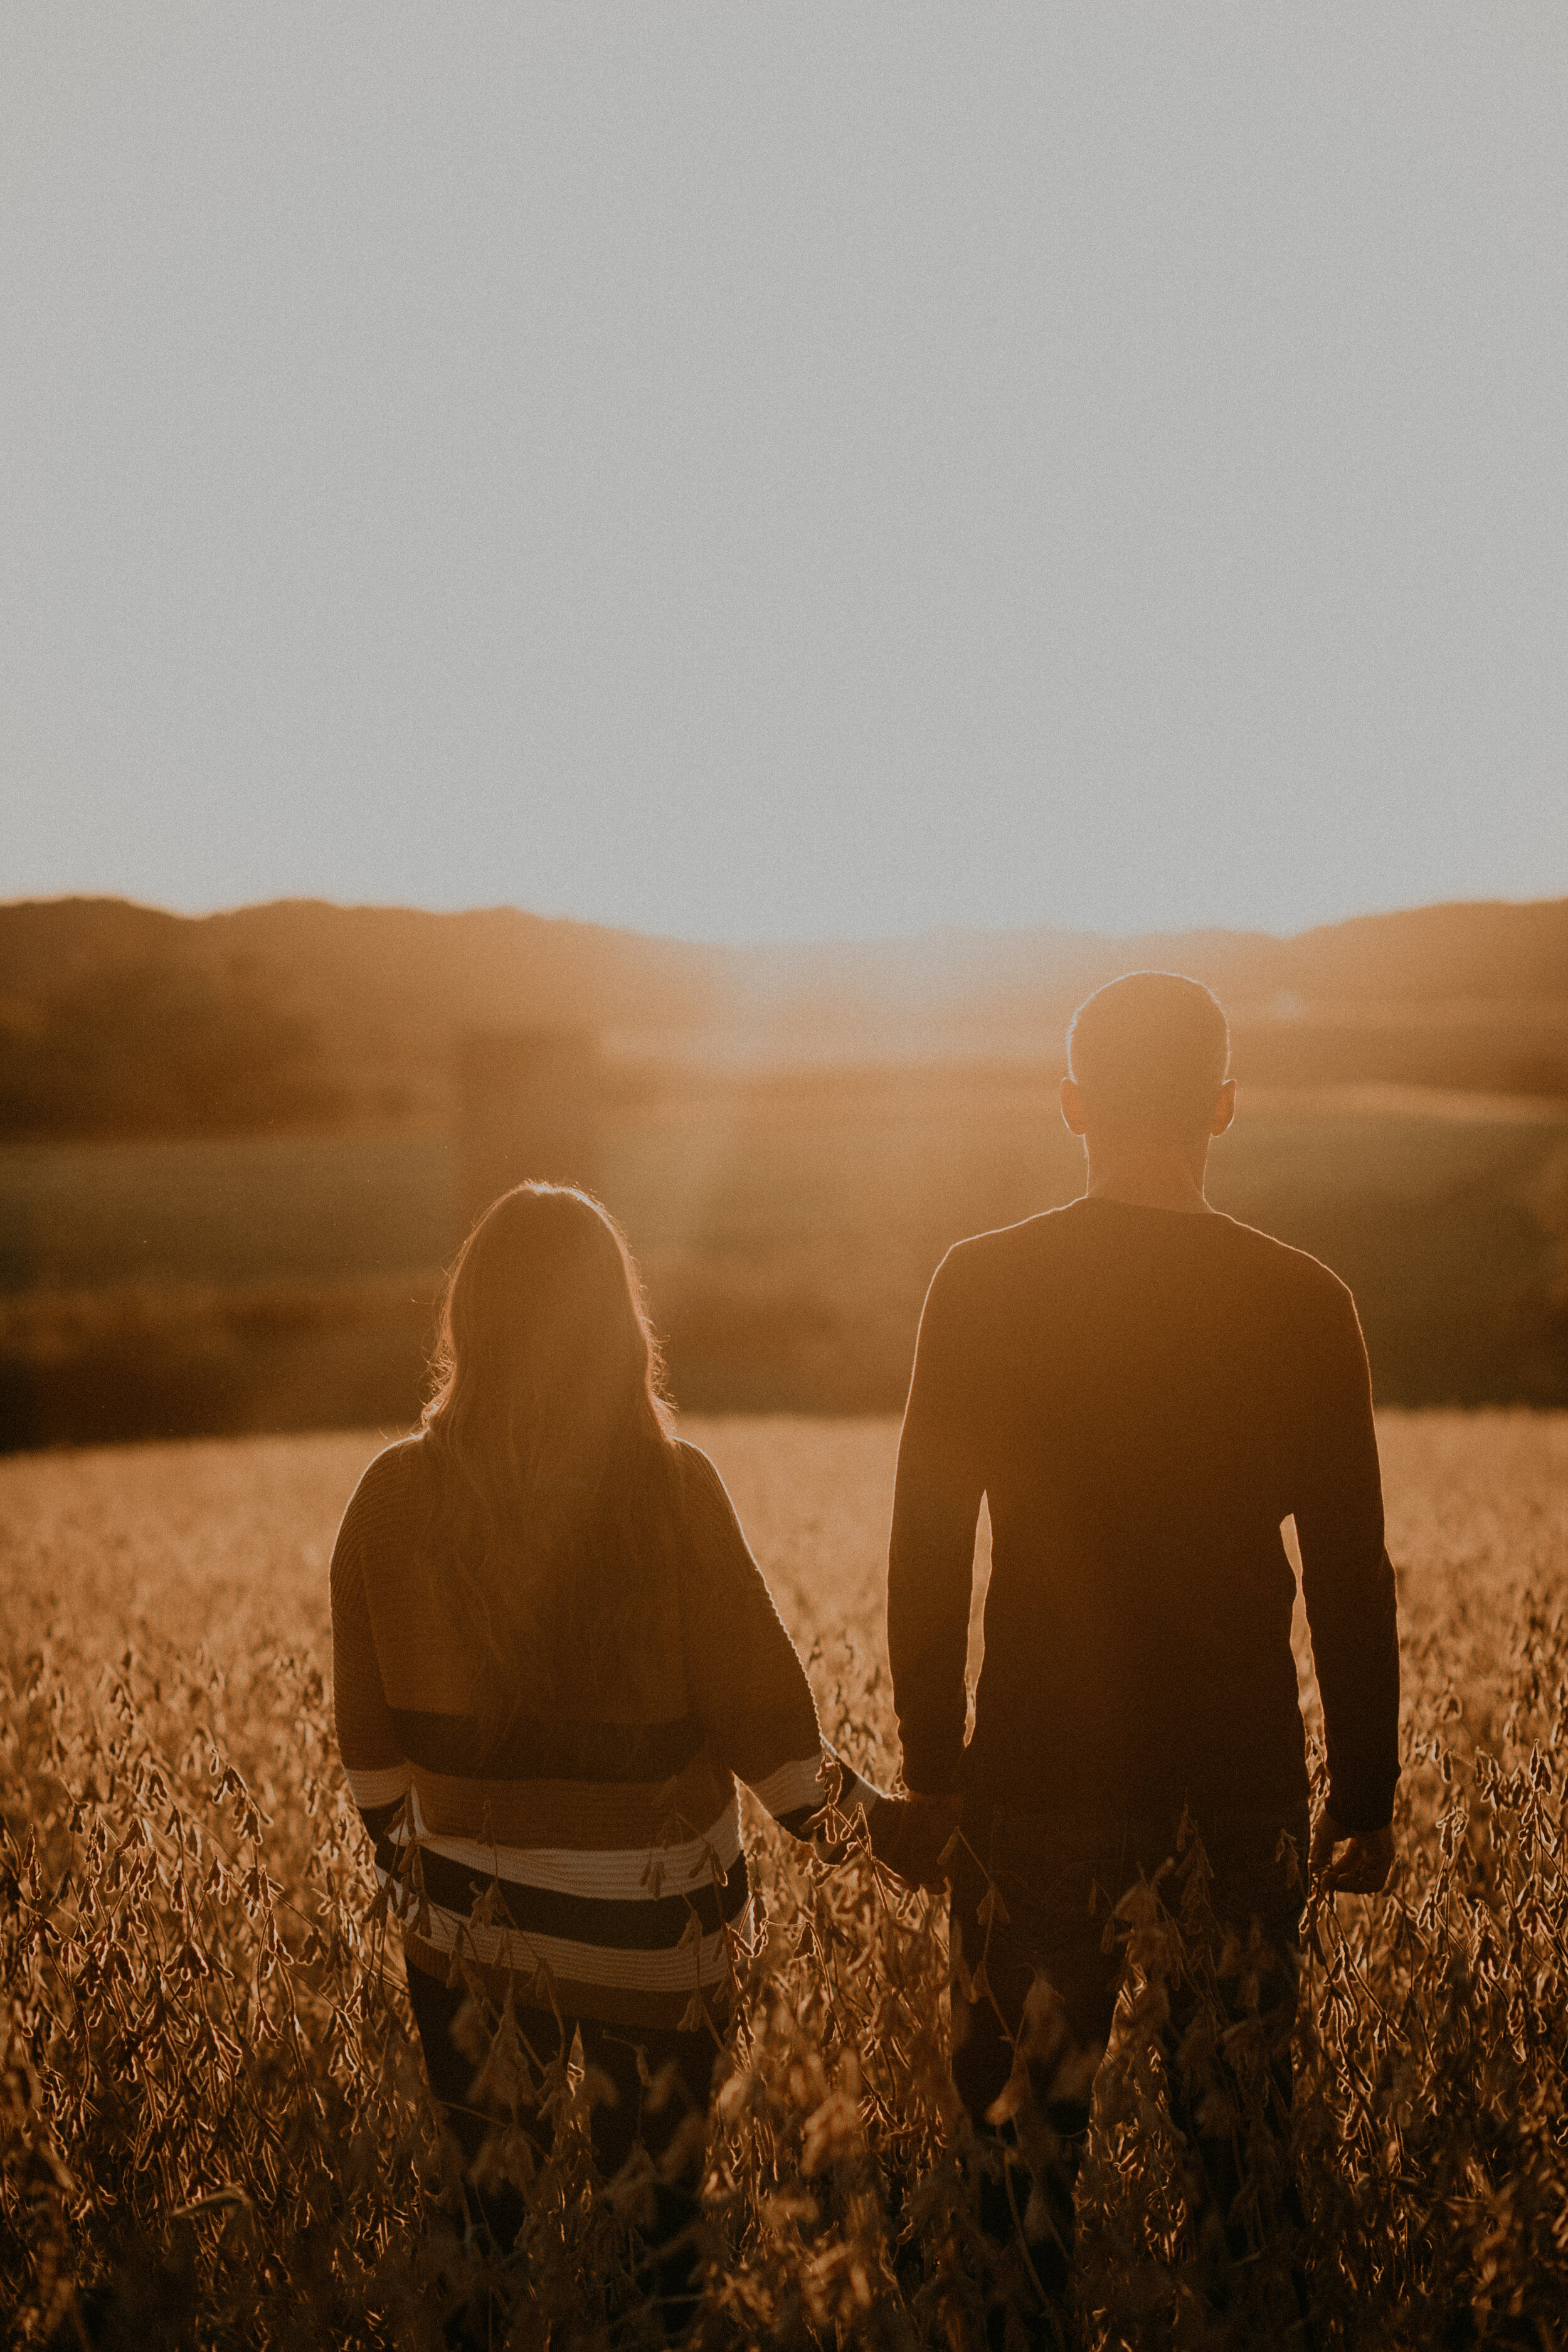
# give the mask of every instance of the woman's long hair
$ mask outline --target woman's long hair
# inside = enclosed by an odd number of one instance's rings
[[[472,1703],[484,1758],[492,1757],[518,1717],[595,1709],[618,1655],[636,1654],[636,1627],[665,1583],[675,1532],[679,1461],[658,1354],[635,1266],[619,1229],[599,1204],[579,1190],[531,1181],[503,1195],[480,1217],[454,1261],[441,1297],[432,1393],[423,1416],[424,1441],[437,1471],[427,1546],[434,1574],[463,1628],[476,1666]]]

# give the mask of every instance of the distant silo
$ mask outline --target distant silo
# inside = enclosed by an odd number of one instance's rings
[[[462,1198],[465,1228],[502,1192],[529,1179],[596,1187],[604,1104],[603,1071],[597,1038],[593,1032],[559,1028],[470,1032],[459,1043],[457,1060]]]

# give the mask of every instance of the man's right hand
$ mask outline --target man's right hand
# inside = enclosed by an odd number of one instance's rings
[[[1311,1842],[1310,1868],[1312,1889],[1325,1893],[1373,1894],[1384,1889],[1394,1859],[1392,1826],[1371,1832],[1353,1832],[1343,1829],[1325,1807],[1319,1819]]]

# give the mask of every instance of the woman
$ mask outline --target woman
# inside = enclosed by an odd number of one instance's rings
[[[488,2120],[468,2098],[474,2069],[449,2031],[466,1996],[453,1957],[498,2005],[510,1988],[522,2040],[542,2062],[563,2054],[580,2028],[584,2061],[614,2084],[616,2099],[593,2110],[594,2153],[605,2176],[618,2170],[639,2136],[656,2158],[691,2113],[705,2114],[715,2050],[733,1985],[733,1939],[749,1937],[751,1906],[735,1775],[797,1836],[836,1787],[806,1678],[712,1464],[674,1433],[636,1270],[614,1222],[582,1192],[531,1182],[501,1196],[478,1223],[455,1261],[442,1301],[435,1391],[418,1433],[376,1456],[348,1507],[331,1562],[336,1720],[343,1763],[402,1927],[409,1990],[433,2091],[470,2161]],[[647,2116],[640,2085],[671,2063],[683,2093]],[[663,2198],[666,2228],[690,2213],[691,2188]],[[847,1773],[839,1802],[869,1804],[875,1793]],[[520,2117],[542,2147],[549,2128]]]

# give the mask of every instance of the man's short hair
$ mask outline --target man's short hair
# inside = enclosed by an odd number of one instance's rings
[[[1212,991],[1184,975],[1145,970],[1124,974],[1094,992],[1077,1008],[1068,1033],[1068,1071],[1079,1087],[1088,1117],[1120,1127],[1151,1127],[1165,1130],[1208,1129],[1218,1089],[1227,1076],[1230,1043],[1226,1013]]]

